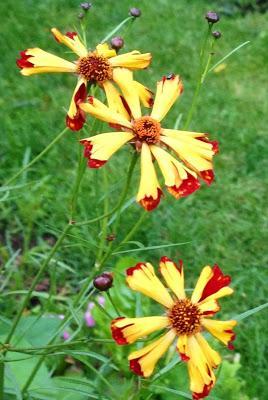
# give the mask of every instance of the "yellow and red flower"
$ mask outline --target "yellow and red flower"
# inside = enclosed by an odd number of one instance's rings
[[[218,142],[208,140],[208,135],[204,133],[183,131],[163,128],[161,122],[183,90],[181,79],[175,75],[169,75],[157,83],[156,95],[150,116],[142,116],[141,111],[140,97],[136,89],[138,83],[133,80],[131,73],[125,69],[117,68],[114,72],[114,79],[119,84],[122,91],[123,97],[115,90],[107,96],[108,106],[93,97],[89,97],[89,102],[79,104],[82,110],[97,118],[107,122],[118,131],[95,135],[81,140],[85,148],[84,154],[88,161],[88,167],[93,168],[98,168],[105,164],[110,157],[121,147],[127,143],[132,144],[141,154],[141,175],[140,184],[136,200],[148,211],[153,210],[159,203],[162,195],[162,191],[158,180],[153,161],[156,160],[163,175],[167,189],[176,199],[187,196],[200,188],[199,177],[210,185],[214,178],[212,160],[213,156],[218,152]],[[180,158],[180,162],[176,156]]]
[[[51,31],[57,42],[64,44],[69,48],[78,56],[77,60],[71,62],[47,52],[39,48],[29,48],[20,53],[21,58],[17,60],[17,64],[21,71],[22,75],[28,76],[30,75],[49,72],[65,72],[77,74],[78,81],[73,94],[66,119],[66,123],[69,128],[75,131],[81,129],[85,121],[85,113],[78,107],[79,103],[87,99],[87,84],[99,84],[103,89],[108,97],[114,89],[112,84],[114,72],[118,67],[126,68],[130,70],[142,69],[147,68],[151,61],[151,53],[142,54],[137,50],[124,54],[118,55],[114,49],[110,49],[107,43],[97,45],[95,50],[89,51],[81,41],[76,32],[68,32],[64,35],[54,27]],[[151,92],[140,83],[135,82],[135,89],[139,94],[145,106],[151,106]],[[119,86],[121,82],[116,82]]]
[[[148,345],[131,353],[128,357],[130,368],[133,372],[146,378],[152,374],[158,361],[173,343],[176,339],[176,348],[182,360],[187,363],[190,382],[190,388],[193,394],[193,399],[200,399],[206,397],[214,385],[216,380],[213,370],[220,364],[221,358],[217,351],[212,349],[201,333],[206,330],[230,349],[233,349],[232,341],[236,338],[232,328],[236,325],[236,320],[222,321],[211,319],[220,308],[218,302],[219,298],[232,294],[234,290],[229,287],[231,277],[223,274],[220,268],[216,265],[212,268],[208,266],[204,267],[193,291],[191,298],[186,297],[184,286],[184,274],[182,262],[178,265],[165,256],[160,259],[160,272],[170,290],[167,289],[156,275],[153,266],[149,263],[139,263],[134,267],[129,268],[126,272],[128,285],[133,289],[153,299],[164,306],[164,314],[160,316],[134,318],[120,317],[113,320],[111,324],[112,335],[117,344],[122,345],[130,344],[158,330],[164,330],[163,335]]]

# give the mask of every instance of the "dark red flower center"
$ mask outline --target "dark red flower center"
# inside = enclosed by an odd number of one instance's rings
[[[200,331],[201,324],[200,323],[201,314],[199,309],[197,305],[192,304],[189,299],[185,299],[181,300],[178,300],[170,310],[168,314],[168,317],[172,326],[176,331],[178,335],[191,335],[195,334]]]
[[[79,59],[77,68],[77,72],[89,81],[94,82],[103,82],[112,78],[112,67],[109,62],[107,58],[101,56],[94,53],[91,53],[87,56]]]
[[[137,140],[142,142],[144,141],[149,144],[155,144],[159,142],[161,131],[161,127],[160,123],[151,117],[149,116],[144,116],[133,121],[133,132],[135,133],[136,137]]]

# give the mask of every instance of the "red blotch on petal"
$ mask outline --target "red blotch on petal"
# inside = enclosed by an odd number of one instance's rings
[[[176,264],[176,263],[166,256],[163,256],[162,258],[161,256],[160,263],[163,262],[163,263],[172,262],[181,274],[182,266],[183,268],[183,264],[182,260],[179,260],[179,265]]]
[[[187,174],[187,179],[183,180],[180,186],[170,186],[168,187],[168,191],[177,199],[181,198],[182,197],[186,197],[194,192],[200,188],[200,184],[198,180],[193,176],[191,174]]]
[[[104,165],[107,161],[105,160],[99,160],[91,158],[93,146],[91,142],[87,140],[83,139],[79,141],[84,147],[84,157],[87,158],[88,158],[88,164],[87,164],[89,168],[99,168]]]
[[[131,267],[126,270],[126,275],[128,276],[132,276],[134,274],[135,270],[139,270],[142,269],[143,265],[144,266],[146,265],[143,263],[138,263],[133,267]]]
[[[75,94],[74,99],[77,108],[77,112],[76,114],[72,119],[68,114],[66,117],[66,124],[71,130],[76,131],[80,130],[83,126],[85,122],[86,119],[84,111],[79,108],[80,103],[85,101],[87,95],[86,86],[83,82]]]
[[[203,391],[199,393],[193,392],[192,395],[193,400],[196,400],[201,399],[208,396],[213,386],[213,382],[212,382],[208,385],[204,385]]]
[[[163,194],[162,190],[159,187],[157,190],[158,194],[156,199],[155,199],[151,196],[146,196],[142,199],[139,202],[142,207],[147,211],[151,211],[157,207],[160,202],[161,198],[161,197]]]
[[[208,137],[197,137],[196,139],[210,144],[212,145],[212,149],[215,155],[216,154],[219,152],[219,145],[218,141],[211,141],[206,138]]]
[[[73,40],[76,35],[77,37],[77,33],[75,32],[66,32],[65,36],[66,36]]]
[[[201,297],[199,301],[203,300],[209,296],[219,291],[220,289],[229,285],[231,281],[231,279],[229,275],[224,275],[218,265],[214,265],[212,269],[213,275],[207,283],[203,290]]]
[[[227,344],[228,349],[230,350],[234,350],[234,346],[232,342],[235,340],[236,336],[236,335],[233,330],[226,330],[223,332],[229,333],[231,336],[229,342]]]
[[[207,185],[210,185],[214,180],[214,174],[213,170],[207,170],[199,172],[200,177],[204,180]]]
[[[129,343],[127,341],[123,334],[123,329],[127,328],[126,327],[125,325],[123,328],[120,328],[114,325],[116,321],[124,319],[126,317],[119,317],[115,319],[114,319],[111,324],[111,331],[113,339],[115,340],[117,344],[121,345],[125,345]],[[128,326],[130,326],[129,324]]]
[[[136,374],[140,376],[144,376],[143,372],[142,371],[141,367],[139,363],[139,359],[141,358],[137,358],[137,359],[130,360],[129,365],[130,369]]]
[[[33,57],[30,55],[26,55],[26,52],[27,50],[23,51],[21,51],[20,54],[21,58],[16,60],[16,62],[17,66],[21,69],[26,68],[30,68],[34,67],[34,64],[29,61],[28,61],[30,57]]]
[[[179,353],[182,361],[185,362],[189,361],[190,360],[190,356],[189,358],[185,353]]]
[[[87,164],[89,168],[93,168],[96,169],[102,167],[106,162],[106,160],[99,160],[90,158],[88,161],[88,164]]]

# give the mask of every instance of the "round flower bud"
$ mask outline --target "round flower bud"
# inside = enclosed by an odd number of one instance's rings
[[[82,12],[78,14],[78,19],[81,19],[82,20],[85,16],[86,15]]]
[[[117,51],[121,49],[124,45],[124,41],[122,37],[118,36],[112,38],[110,44],[111,42],[111,47]]]
[[[205,17],[206,18],[208,22],[213,24],[218,22],[220,20],[220,16],[215,12],[210,11],[208,12],[207,13]]]
[[[109,290],[112,286],[113,282],[113,277],[112,273],[108,272],[103,272],[103,273],[97,276],[93,281],[93,283],[94,287],[100,291],[105,291]]]
[[[92,6],[92,4],[88,2],[84,2],[80,4],[80,6],[84,11],[88,11]]]
[[[222,35],[220,31],[215,31],[211,33],[213,34],[211,35],[213,35],[215,39],[219,39],[221,36]]]
[[[134,7],[129,10],[129,14],[134,17],[137,18],[141,16],[141,10],[138,8]]]

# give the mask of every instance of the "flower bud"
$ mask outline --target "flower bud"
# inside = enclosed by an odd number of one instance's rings
[[[130,8],[129,12],[130,16],[132,16],[136,18],[140,17],[141,15],[141,10],[139,8],[133,7],[134,8]]]
[[[213,34],[211,35],[213,35],[215,39],[219,39],[221,36],[222,35],[220,31],[215,31],[211,33]]]
[[[205,17],[206,18],[208,22],[213,24],[218,22],[220,20],[220,16],[215,12],[210,11],[208,12],[207,13]]]
[[[103,273],[97,276],[93,281],[93,283],[94,287],[100,291],[105,291],[109,290],[112,286],[113,282],[113,277],[112,273],[108,272],[103,272]]]
[[[92,4],[88,2],[84,2],[80,4],[80,6],[84,11],[88,11],[92,6]]]
[[[112,233],[112,234],[107,235],[106,240],[109,241],[114,241],[116,239],[116,235]]]
[[[117,51],[121,49],[124,45],[124,41],[122,37],[118,36],[112,38],[110,44],[111,42],[111,47]]]
[[[82,12],[80,13],[79,13],[77,17],[78,17],[78,19],[82,20],[85,16],[86,15]]]

